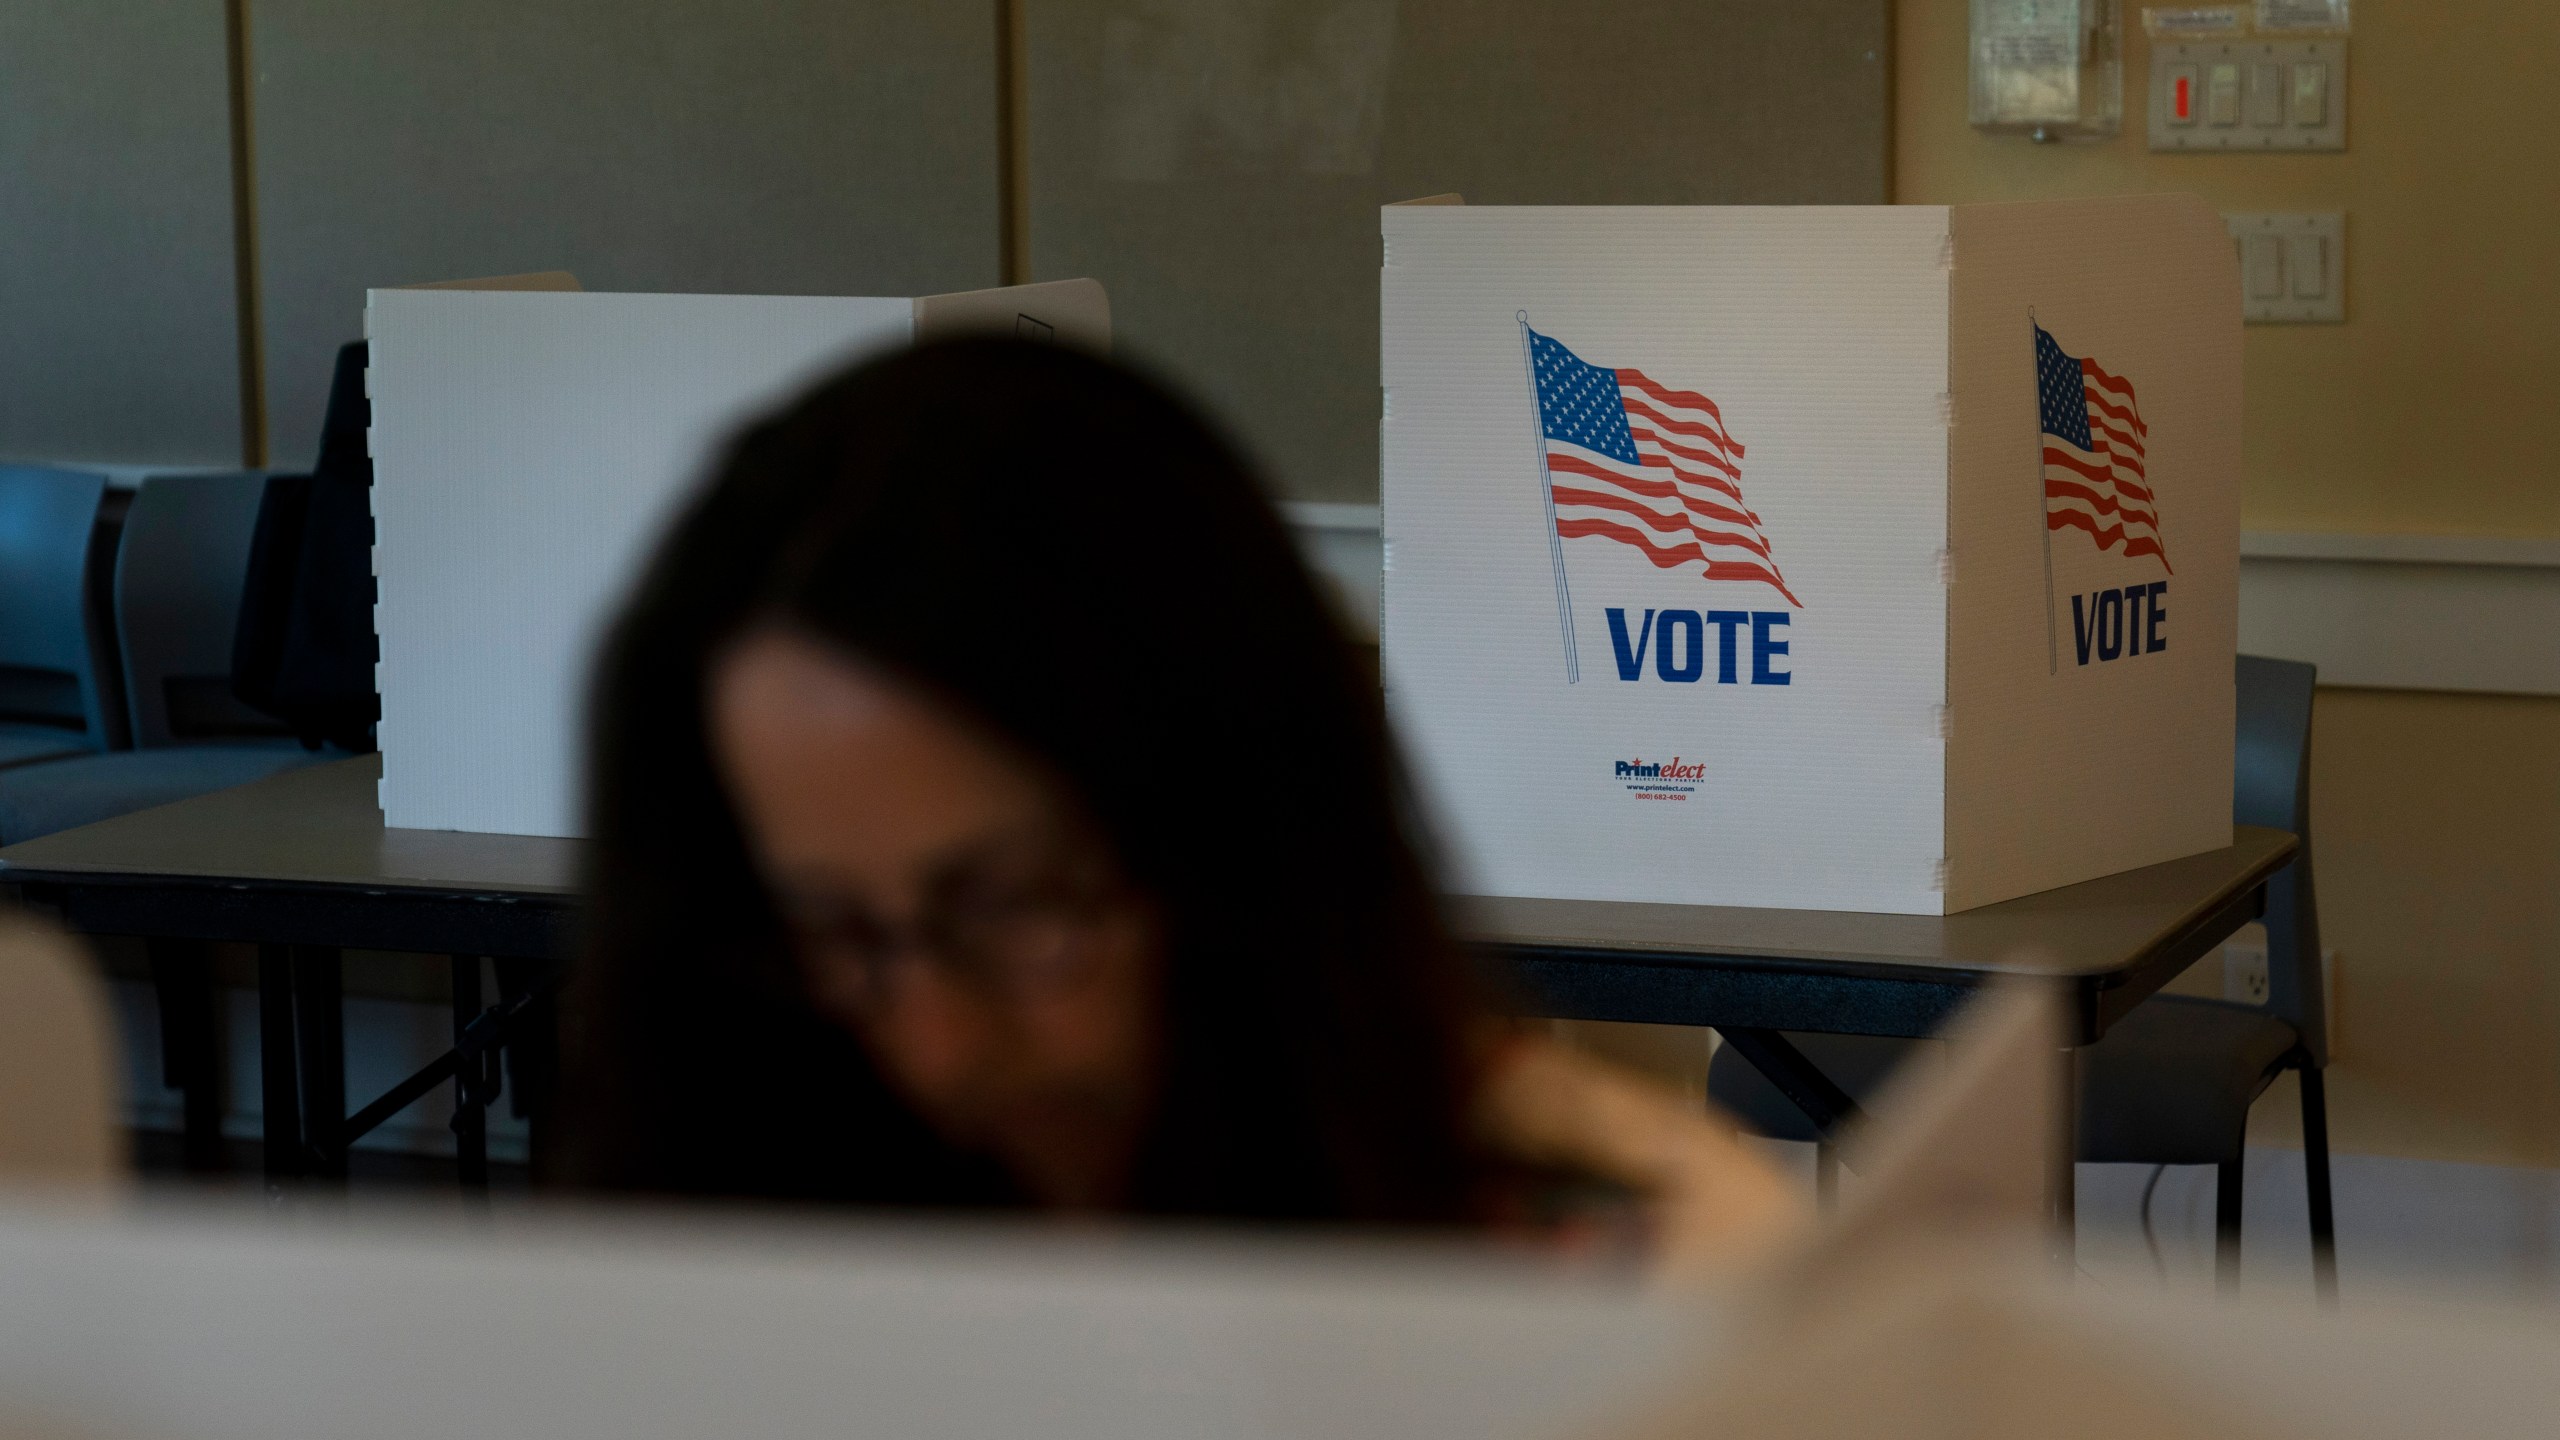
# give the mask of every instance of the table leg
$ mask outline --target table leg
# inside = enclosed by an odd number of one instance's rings
[[[155,939],[145,945],[157,997],[164,1084],[179,1091],[183,1102],[182,1164],[189,1173],[217,1173],[227,1167],[221,1126],[224,1111],[222,1011],[214,975],[212,946],[204,942]]]
[[[526,1120],[531,1167],[537,1178],[544,1177],[551,1135],[550,1102],[556,1090],[558,1043],[557,1006],[547,996],[534,999],[520,1015],[503,1051],[507,1082],[512,1089],[514,1112]],[[502,1003],[512,1007],[543,986],[555,965],[548,961],[500,958],[492,960]]]
[[[1834,1138],[1846,1127],[1864,1121],[1864,1114],[1854,1099],[1810,1061],[1802,1051],[1777,1030],[1718,1026],[1719,1035],[1807,1115],[1816,1130],[1826,1138]]]
[[[463,1049],[466,1029],[481,1012],[481,959],[477,956],[454,955],[451,960],[453,1038],[459,1063],[455,1074],[455,1110],[451,1125],[456,1138],[457,1173],[463,1187],[484,1190],[488,1183],[485,1104],[487,1056]]]
[[[2076,1172],[2081,1081],[2080,1050],[2076,1047],[2064,1047],[2055,1068],[2058,1088],[2055,1145],[2048,1158],[2048,1189],[2052,1219],[2051,1243],[2053,1259],[2066,1279],[2076,1274]]]
[[[346,1117],[342,954],[332,947],[299,946],[294,949],[295,1021],[302,1081],[303,1126],[311,1173],[318,1177],[342,1180],[347,1173],[343,1130]]]
[[[295,1040],[292,947],[278,944],[260,944],[258,951],[261,1079],[264,1153],[263,1170],[270,1187],[302,1174],[304,1157],[299,1110],[299,1083]]]

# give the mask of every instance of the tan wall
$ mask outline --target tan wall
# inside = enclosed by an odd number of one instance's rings
[[[2350,57],[2349,150],[2341,154],[2250,157],[2150,153],[2144,140],[2147,43],[2131,24],[2123,135],[2107,143],[2045,146],[1976,134],[1965,122],[1965,0],[1900,0],[1896,36],[1896,200],[1916,204],[2181,189],[2229,210],[2339,209],[2347,212],[2347,324],[2247,328],[2245,526],[2256,529],[2560,535],[2560,490],[2546,432],[2560,360],[2560,159],[2544,103],[2560,64],[2560,5],[2383,0],[2358,6]],[[2339,1055],[2332,1079],[2334,1140],[2346,1151],[2513,1163],[2560,1162],[2560,700],[2327,690],[2315,713],[2314,815],[2325,940],[2339,955]],[[2290,1084],[2261,1103],[2257,1125],[2269,1140],[2294,1134]]]
[[[2560,1166],[2560,699],[2328,689],[2316,705],[2313,792],[2317,871],[2325,944],[2339,954],[2334,1003],[2338,1045],[2329,1076],[2333,1147],[2342,1152],[2507,1165]],[[1703,1033],[1669,1027],[1583,1024],[1557,1027],[1574,1041],[1701,1094],[1710,1044]],[[2298,1094],[2289,1078],[2270,1090],[2252,1114],[2254,1142],[2298,1144]],[[2171,988],[2189,993],[2220,994],[2220,966],[2208,958]]]
[[[1904,204],[2191,190],[2226,210],[2343,210],[2347,217],[2346,325],[2249,327],[2246,338],[2248,433],[2244,526],[2255,529],[2560,535],[2560,496],[2544,421],[2560,363],[2560,245],[2560,133],[2546,107],[2560,63],[2560,5],[2494,0],[2371,0],[2357,7],[2348,92],[2349,149],[2345,153],[2253,156],[2150,153],[2144,137],[2148,48],[2130,3],[2124,133],[2107,143],[2038,146],[2018,137],[1982,137],[1967,126],[1965,0],[1899,0],[1896,31],[1895,198]]]
[[[2560,126],[2539,111],[2560,68],[2560,4],[2370,0],[2358,7],[2349,94],[2350,148],[2345,154],[2274,157],[2154,155],[2144,146],[2147,46],[2131,34],[2124,135],[2109,143],[2046,146],[1976,134],[1965,122],[1966,0],[1900,0],[1897,11],[1895,197],[1906,203],[1947,203],[2185,189],[2229,210],[2342,209],[2348,214],[2348,324],[2250,327],[2246,333],[2247,457],[2244,522],[2249,528],[2560,536],[2560,486],[2548,438],[2560,342]],[[2317,703],[2313,799],[2325,941],[2339,954],[2337,1059],[2331,1074],[2333,1140],[2341,1151],[2504,1164],[2560,1165],[2560,699],[2327,690]],[[1650,1027],[1579,1026],[1578,1038],[1694,1087],[1703,1076],[1704,1038]],[[2254,1138],[2293,1144],[2297,1094],[2288,1080],[2259,1104]],[[2219,968],[2208,960],[2177,988],[2218,994]]]
[[[2333,1132],[2339,1148],[2363,1153],[2546,1166],[2560,1165],[2560,699],[2329,690],[2316,708],[2313,798],[2321,911],[2328,944],[2339,953],[2337,1058],[2332,1071]],[[2289,1084],[2263,1100],[2254,1117],[2267,1138],[2291,1140],[2294,1102]]]

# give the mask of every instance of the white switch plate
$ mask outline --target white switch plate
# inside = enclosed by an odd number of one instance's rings
[[[2343,212],[2248,212],[2223,215],[2234,242],[2235,261],[2241,265],[2243,319],[2249,323],[2342,323],[2345,318],[2343,292],[2345,269]],[[2278,268],[2272,297],[2261,297],[2251,282],[2249,240],[2272,246]],[[2320,260],[2316,281],[2304,262],[2308,247],[2315,247]],[[2309,296],[2302,291],[2314,288],[2321,293]]]
[[[2215,40],[2155,43],[2151,49],[2147,125],[2151,150],[2232,153],[2346,150],[2347,41],[2338,37],[2307,40]],[[2213,123],[2222,117],[2209,113],[2213,79],[2218,69],[2238,82],[2239,92],[2226,124]],[[2318,122],[2296,108],[2297,67],[2312,67],[2316,86],[2302,101],[2317,100]],[[2183,77],[2189,84],[2189,114],[2182,120],[2176,113],[2176,82]]]

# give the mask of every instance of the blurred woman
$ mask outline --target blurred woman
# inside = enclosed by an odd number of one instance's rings
[[[1442,917],[1372,673],[1338,629],[1242,462],[1182,406],[1129,372],[1070,350],[981,339],[916,349],[858,367],[748,433],[666,541],[608,642],[593,709],[588,939],[572,1038],[573,1166],[589,1183],[658,1193],[1316,1222],[1490,1227],[1562,1240],[1633,1237],[1660,1258],[1707,1262],[1765,1242],[1794,1222],[1786,1191],[1725,1133],[1639,1083],[1512,1032],[1489,1016]]]

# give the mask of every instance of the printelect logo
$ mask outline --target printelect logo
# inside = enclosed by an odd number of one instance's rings
[[[1670,759],[1649,761],[1640,758],[1613,761],[1613,777],[1632,798],[1639,801],[1684,801],[1697,792],[1704,775],[1704,762],[1686,762],[1676,755]]]

